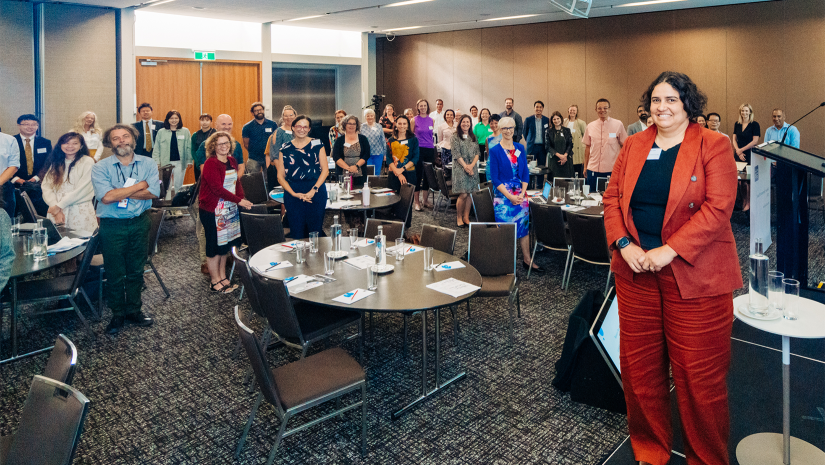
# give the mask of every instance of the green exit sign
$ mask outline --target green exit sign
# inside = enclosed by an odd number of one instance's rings
[[[195,51],[194,54],[194,59],[197,60],[211,61],[215,61],[215,52],[199,51]]]

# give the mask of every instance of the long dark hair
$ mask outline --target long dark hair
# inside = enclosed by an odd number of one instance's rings
[[[66,179],[68,180],[72,169],[83,156],[90,156],[84,137],[75,132],[68,132],[60,137],[56,143],[47,161],[41,171],[40,177],[44,179],[49,173],[52,177],[52,183],[56,188],[62,184],[66,161],[66,157],[62,147],[66,143],[73,138],[78,140],[81,146],[74,159],[68,168],[68,172]]]
[[[416,136],[414,134],[410,129],[411,125],[409,119],[405,115],[401,115],[396,117],[396,122],[393,129],[393,135],[397,140],[401,140],[398,132],[397,121],[400,119],[406,120],[408,125],[404,139],[408,139]]]
[[[460,138],[464,138],[465,134],[461,126],[461,122],[465,119],[470,119],[470,130],[466,133],[473,142],[478,142],[475,135],[473,131],[472,123],[472,119],[470,115],[465,114],[460,117],[457,124],[457,134]]]
[[[183,128],[182,118],[180,114],[177,110],[170,110],[166,115],[165,119],[163,123],[163,127],[168,130],[171,130],[171,125],[169,121],[172,116],[174,115],[178,116],[179,120],[175,130]]]

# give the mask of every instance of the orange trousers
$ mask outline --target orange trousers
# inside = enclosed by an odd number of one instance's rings
[[[671,457],[672,439],[669,372],[667,368],[672,367],[688,464],[728,465],[729,413],[726,379],[730,363],[730,340],[733,318],[732,294],[686,300],[681,298],[671,267],[667,266],[658,273],[639,273],[631,281],[616,275],[616,283],[621,333],[620,342],[621,375],[627,406],[630,438],[636,459],[656,465],[665,465]]]

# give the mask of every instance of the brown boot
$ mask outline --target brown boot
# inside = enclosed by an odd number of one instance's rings
[[[201,266],[201,270],[202,274],[208,275],[210,274],[209,271],[208,267],[206,263],[203,263]]]

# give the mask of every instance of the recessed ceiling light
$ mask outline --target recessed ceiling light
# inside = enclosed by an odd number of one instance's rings
[[[538,14],[531,14],[527,15],[523,15],[504,17],[485,19],[481,21],[496,21],[503,20],[518,19],[531,17],[538,16]]]
[[[480,16],[484,17],[487,16],[491,16],[491,14],[487,13],[483,13],[478,16]]]
[[[403,1],[382,6],[384,7],[395,7],[409,5],[420,3],[429,2],[435,0],[406,0],[408,1]]]
[[[386,32],[393,31],[407,30],[420,28],[423,26],[413,26],[409,27],[403,27],[397,28],[387,29],[383,30]]]
[[[203,7],[192,7],[192,9],[199,10],[204,10],[207,8]]]
[[[292,21],[297,21],[315,18],[320,17],[325,15],[311,15],[313,16],[309,16],[297,18],[286,20],[287,22]]]
[[[665,3],[680,2],[686,0],[649,0],[651,1],[646,1],[631,3],[616,5],[618,7],[626,7],[645,6],[649,5]]]

